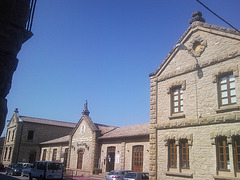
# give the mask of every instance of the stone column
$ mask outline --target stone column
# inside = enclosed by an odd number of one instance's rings
[[[149,130],[150,137],[149,141],[150,145],[149,156],[149,179],[152,180],[156,180],[157,176],[157,132],[156,128],[157,124],[157,85],[156,78],[151,78],[150,97],[150,132]]]

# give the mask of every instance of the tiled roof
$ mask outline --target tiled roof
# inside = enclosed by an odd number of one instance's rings
[[[97,129],[101,131],[101,134],[105,134],[119,127],[105,125],[101,124],[94,123],[97,128]]]
[[[69,142],[70,138],[70,137],[71,136],[67,135],[65,136],[51,140],[40,143],[40,145],[49,144],[62,143]]]
[[[149,123],[145,123],[147,124],[139,124],[130,126],[120,127],[113,130],[105,134],[101,137],[98,139],[103,139],[116,138],[123,137],[140,136],[149,135]]]
[[[49,125],[56,126],[60,126],[65,127],[74,128],[76,124],[74,123],[60,121],[52,120],[43,119],[39,118],[29,117],[24,116],[20,116],[20,119],[24,122],[35,123]]]

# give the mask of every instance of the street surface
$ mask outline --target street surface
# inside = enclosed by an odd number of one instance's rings
[[[0,180],[28,180],[28,177],[14,176],[10,176],[5,174],[5,172],[0,172]],[[100,179],[85,177],[64,177],[63,180],[98,180]]]

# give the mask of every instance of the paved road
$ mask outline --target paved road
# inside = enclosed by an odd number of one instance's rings
[[[5,174],[5,172],[0,172],[0,180],[28,180],[28,177],[14,176],[10,176]]]
[[[0,172],[0,180],[28,180],[28,177],[14,176],[10,176],[5,174],[5,172]],[[98,179],[86,177],[68,177],[70,178],[65,177],[64,180],[100,180]]]

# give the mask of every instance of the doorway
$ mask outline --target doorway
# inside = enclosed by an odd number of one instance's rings
[[[137,146],[133,146],[132,163],[132,170],[138,172],[142,172],[143,170],[143,146],[141,145]]]
[[[109,147],[107,148],[107,152],[106,167],[106,171],[109,172],[112,170],[114,170],[115,158],[115,149],[117,148],[113,147]]]

